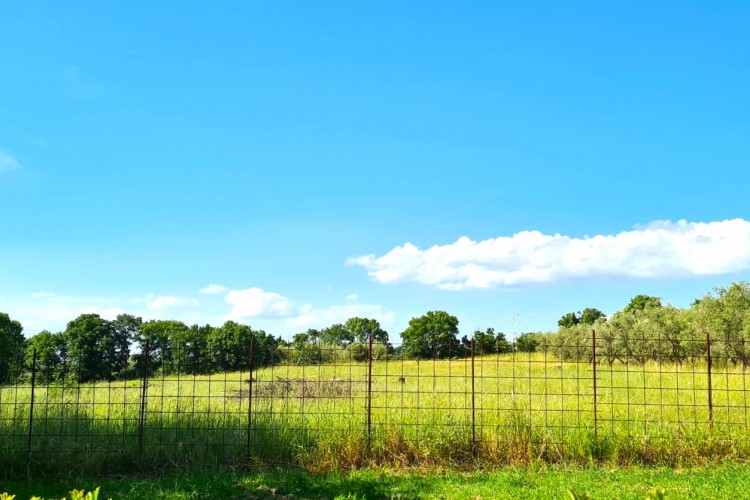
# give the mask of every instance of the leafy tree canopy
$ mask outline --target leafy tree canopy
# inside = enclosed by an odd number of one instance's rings
[[[408,356],[427,358],[434,356],[440,358],[454,356],[459,354],[458,329],[458,318],[443,311],[430,311],[422,316],[413,318],[409,322],[409,326],[401,335],[403,342],[403,348]]]
[[[624,309],[625,312],[636,313],[644,310],[648,308],[657,308],[662,306],[661,299],[657,297],[641,294],[639,294],[631,299],[628,305]]]
[[[578,316],[575,312],[569,312],[562,316],[558,321],[558,327],[565,327],[569,328],[574,326],[578,324],[580,320]]]
[[[580,314],[579,323],[586,325],[594,325],[598,320],[607,318],[603,312],[598,309],[594,308],[585,308]]]
[[[23,334],[23,328],[20,322],[11,319],[7,313],[0,313],[0,384],[13,378],[20,373],[20,366],[23,362],[24,349],[26,340]]]
[[[558,327],[571,328],[579,324],[588,325],[593,325],[599,320],[606,317],[604,313],[598,309],[594,308],[586,308],[581,312],[575,313],[573,312],[567,313],[558,320]]]
[[[358,342],[364,343],[368,341],[368,337],[372,335],[373,343],[377,343],[388,344],[388,333],[382,329],[378,321],[374,319],[357,317],[354,317],[347,320],[344,327],[350,332],[354,340]]]

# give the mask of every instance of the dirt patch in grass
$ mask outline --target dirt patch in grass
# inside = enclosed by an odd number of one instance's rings
[[[366,388],[366,382],[359,380],[341,379],[321,380],[299,379],[287,379],[278,376],[276,381],[257,381],[253,389],[253,397],[265,399],[286,397],[315,399],[320,398],[341,398],[354,397],[363,394]],[[242,389],[235,392],[234,397],[240,399],[247,399],[249,395],[249,389]]]

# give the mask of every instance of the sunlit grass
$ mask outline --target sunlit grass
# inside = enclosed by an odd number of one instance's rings
[[[199,376],[157,376],[149,378],[144,399],[142,380],[103,382],[80,385],[39,385],[35,386],[33,426],[29,429],[31,390],[28,384],[0,387],[0,469],[15,474],[22,470],[52,471],[73,468],[87,470],[172,468],[197,464],[290,463],[318,470],[347,469],[372,464],[394,466],[458,466],[478,463],[513,464],[538,461],[582,464],[603,461],[622,463],[699,463],[726,458],[744,459],[749,453],[746,375],[741,368],[725,367],[711,372],[713,413],[708,410],[708,375],[705,364],[661,365],[656,363],[597,365],[595,408],[593,366],[587,363],[564,362],[545,354],[516,354],[476,358],[472,393],[471,359],[374,361],[372,368],[372,386],[368,386],[368,364],[351,362],[323,365],[279,365],[255,371],[251,395],[248,372]],[[368,429],[368,393],[371,411]],[[141,426],[141,408],[146,402]]]

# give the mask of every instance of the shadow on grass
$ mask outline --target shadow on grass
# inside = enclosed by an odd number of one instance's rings
[[[403,477],[377,472],[372,472],[347,475],[332,473],[319,475],[296,469],[286,469],[244,473],[220,471],[214,473],[202,472],[189,475],[158,477],[136,477],[125,479],[102,479],[98,481],[58,480],[50,483],[26,482],[5,484],[4,488],[17,495],[19,499],[36,495],[48,498],[60,498],[73,488],[91,490],[99,486],[104,498],[188,498],[192,499],[229,498],[259,499],[264,498],[318,498],[375,499],[400,497],[411,498],[431,493],[435,484],[435,479],[410,476],[406,482]]]

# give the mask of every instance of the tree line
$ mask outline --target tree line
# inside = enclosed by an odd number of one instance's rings
[[[391,344],[389,335],[375,319],[355,317],[322,329],[309,329],[286,340],[229,320],[219,327],[208,325],[189,325],[175,320],[155,320],[143,322],[141,318],[128,314],[121,314],[111,321],[96,314],[83,314],[68,323],[65,331],[53,333],[45,330],[28,339],[24,338],[22,325],[4,313],[0,313],[0,382],[15,381],[17,377],[35,367],[37,380],[43,383],[59,380],[71,380],[79,382],[136,378],[157,373],[207,374],[248,369],[252,350],[253,367],[259,368],[279,363],[302,364],[319,364],[340,361],[366,361],[370,354],[375,361],[389,355],[413,358],[443,358],[468,356],[471,352],[471,339],[465,335],[459,339],[458,318],[443,311],[431,311],[412,319],[405,331],[401,333],[402,345],[395,347]],[[504,333],[490,329],[474,331],[475,353],[511,353],[511,344]],[[516,340],[520,349],[533,350],[532,334],[524,334]]]
[[[590,360],[593,356],[592,331],[596,332],[596,358],[599,363],[643,363],[654,361],[679,364],[707,360],[709,345],[713,363],[738,365],[746,369],[750,364],[750,283],[738,282],[726,287],[717,287],[711,292],[696,300],[688,308],[677,308],[670,304],[663,304],[661,298],[647,295],[637,295],[621,310],[608,317],[602,314],[568,313],[559,320],[559,331],[538,336],[537,343],[543,349],[565,360]]]
[[[147,321],[126,313],[108,321],[96,314],[83,314],[68,323],[65,331],[54,333],[43,331],[26,340],[21,323],[0,312],[0,383],[13,380],[34,365],[40,382],[67,379],[79,382],[135,378],[144,374],[163,373],[207,374],[248,369],[252,353],[253,366],[258,368],[280,363],[315,364],[343,361],[365,361],[370,354],[375,360],[388,356],[441,359],[470,356],[473,348],[476,355],[542,351],[565,360],[593,360],[592,331],[596,331],[597,362],[646,362],[652,360],[677,363],[706,359],[708,335],[711,340],[711,349],[715,362],[725,362],[746,367],[750,364],[750,283],[740,282],[726,287],[718,287],[684,309],[662,304],[661,298],[638,294],[621,310],[609,316],[594,307],[564,314],[560,319],[557,332],[526,332],[509,341],[505,334],[489,328],[459,338],[459,319],[445,311],[431,311],[412,319],[401,335],[402,345],[391,346],[389,335],[375,319],[355,317],[319,330],[312,329],[296,334],[289,341],[232,321],[217,327],[209,325],[189,325],[173,320]]]
[[[190,326],[178,321],[156,320],[143,322],[141,318],[126,314],[119,315],[112,321],[95,314],[83,314],[68,323],[65,331],[54,333],[45,330],[28,339],[23,336],[21,323],[0,312],[0,346],[5,347],[0,353],[0,381],[7,381],[35,365],[37,381],[44,382],[65,379],[81,382],[137,378],[147,370],[150,374],[161,372],[166,373],[207,374],[223,371],[236,371],[249,366],[251,338],[253,343],[253,362],[260,367],[274,363],[273,352],[281,340],[266,333],[229,320],[220,327],[194,325]]]

